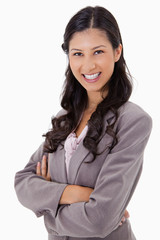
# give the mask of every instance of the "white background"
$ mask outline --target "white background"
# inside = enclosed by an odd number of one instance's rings
[[[153,117],[153,130],[145,152],[145,156],[143,173],[135,193],[128,208],[133,229],[138,240],[142,240],[159,239],[159,234],[160,196],[159,192],[160,186],[160,161],[159,157],[160,129],[160,109],[159,105],[160,101],[159,85],[159,57],[160,53],[159,48],[160,39],[159,28],[160,17],[159,12],[159,1],[136,0],[132,1],[124,0],[75,0],[59,1],[49,0],[9,0],[0,0],[0,103],[1,125],[0,123],[1,149],[1,179],[0,183],[1,229],[1,236],[5,239],[27,240],[32,239],[42,240],[47,239],[47,235],[42,218],[36,218],[34,214],[29,210],[23,207],[18,201],[14,189],[14,176],[16,172],[24,167],[28,161],[31,154],[36,150],[43,140],[42,134],[46,132],[50,126],[50,119],[60,109],[59,98],[64,79],[64,74],[67,64],[67,59],[61,48],[64,30],[68,21],[78,10],[89,5],[100,5],[105,7],[113,13],[119,24],[123,41],[125,58],[132,75],[134,76],[134,89],[131,100],[139,105],[147,111]]]

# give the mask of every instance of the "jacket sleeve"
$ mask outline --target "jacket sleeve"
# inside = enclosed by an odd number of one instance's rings
[[[117,129],[118,143],[107,156],[98,176],[94,190],[91,195],[89,202],[80,202],[65,206],[61,206],[58,210],[56,217],[54,218],[50,213],[45,215],[45,221],[50,230],[55,234],[62,236],[81,237],[98,237],[103,238],[110,234],[114,230],[118,227],[127,206],[136,186],[141,173],[143,161],[143,153],[151,131],[152,123],[150,116],[147,114],[136,114],[131,111],[130,113],[120,115],[120,117]]]
[[[32,210],[36,215],[38,217],[48,212],[51,212],[53,216],[55,216],[57,211],[60,198],[67,184],[63,184],[59,183],[46,181],[43,177],[39,176],[36,175],[36,166],[37,162],[42,160],[43,152],[43,143],[39,148],[32,156],[29,162],[23,170],[16,173],[15,180],[15,188],[17,196],[22,205]]]

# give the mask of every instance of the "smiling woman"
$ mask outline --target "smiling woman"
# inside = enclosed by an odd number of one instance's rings
[[[72,38],[69,45],[69,59],[70,65],[72,72],[81,85],[86,89],[88,97],[89,98],[90,92],[94,92],[94,96],[99,98],[101,90],[107,84],[111,77],[113,73],[114,69],[114,65],[119,59],[121,54],[122,46],[120,43],[117,49],[113,49],[112,45],[106,36],[106,32],[95,28],[91,28],[81,32],[75,33]],[[105,92],[106,97],[108,90],[106,87]]]
[[[19,201],[26,207],[32,210],[39,217],[43,215],[49,240],[84,240],[91,239],[98,240],[102,239],[109,240],[136,240],[131,228],[128,213],[126,209],[138,182],[142,170],[144,150],[149,138],[152,126],[152,119],[142,108],[128,101],[132,91],[131,79],[123,55],[123,45],[118,25],[112,14],[107,10],[101,7],[86,7],[73,16],[67,25],[64,36],[62,47],[68,57],[69,61],[66,73],[66,78],[61,102],[62,110],[52,120],[52,129],[45,134],[45,141],[33,155],[25,168],[17,173],[15,179],[15,187]]]

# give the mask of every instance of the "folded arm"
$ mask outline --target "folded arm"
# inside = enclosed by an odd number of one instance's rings
[[[64,190],[59,201],[60,206],[61,205],[66,204],[72,204],[78,202],[88,202],[90,198],[90,196],[94,189],[93,188],[78,186],[80,185],[67,185],[67,186]],[[48,160],[46,155],[44,155],[42,159],[42,163],[40,162],[37,163],[36,172],[36,173],[38,176],[42,176],[44,178],[48,181],[51,181],[50,170],[47,163]],[[121,226],[129,216],[129,213],[126,209],[119,225]]]
[[[128,117],[128,115],[121,120],[121,125],[118,130],[119,141],[118,143],[107,157],[98,176],[94,190],[91,194],[88,202],[80,202],[60,207],[55,218],[49,213],[45,215],[45,221],[53,233],[61,236],[84,237],[98,237],[102,238],[105,237],[118,227],[120,222],[123,217],[126,208],[135,189],[141,173],[143,161],[143,153],[149,137],[151,129],[151,119],[147,115],[137,116],[132,119],[133,114]]]
[[[79,201],[76,194],[67,194],[74,188],[78,188],[74,185],[70,185],[47,181],[44,177],[36,175],[36,170],[37,164],[43,156],[43,144],[31,158],[25,169],[16,174],[15,185],[16,190],[19,200],[25,207],[29,208],[35,212],[37,216],[44,215],[46,226],[49,226],[49,231],[53,231],[53,233],[62,236],[87,237],[103,237],[108,235],[115,229],[117,228],[124,214],[125,210],[132,195],[139,178],[141,172],[144,149],[149,137],[151,128],[151,122],[150,118],[143,116],[133,120],[127,116],[127,120],[122,121],[118,131],[119,141],[110,154],[108,155],[100,172],[96,183],[94,191],[88,194],[90,200],[86,201]],[[67,195],[74,198],[68,200]],[[61,204],[68,204],[59,206],[59,202]],[[85,189],[81,188],[78,192]]]
[[[38,149],[32,156],[29,162],[24,169],[16,173],[15,180],[15,188],[17,195],[18,198],[21,203],[21,204],[30,209],[39,217],[43,215],[47,212],[51,212],[54,215],[56,215],[59,203],[59,201],[63,192],[67,185],[67,184],[58,183],[49,181],[46,181],[46,178],[40,174],[38,176],[36,173],[36,168],[38,163],[43,157],[43,143]]]

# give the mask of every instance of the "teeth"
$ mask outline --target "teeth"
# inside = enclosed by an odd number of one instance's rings
[[[85,78],[89,79],[93,79],[97,78],[100,74],[100,72],[95,74],[89,75],[85,75],[84,74]]]

